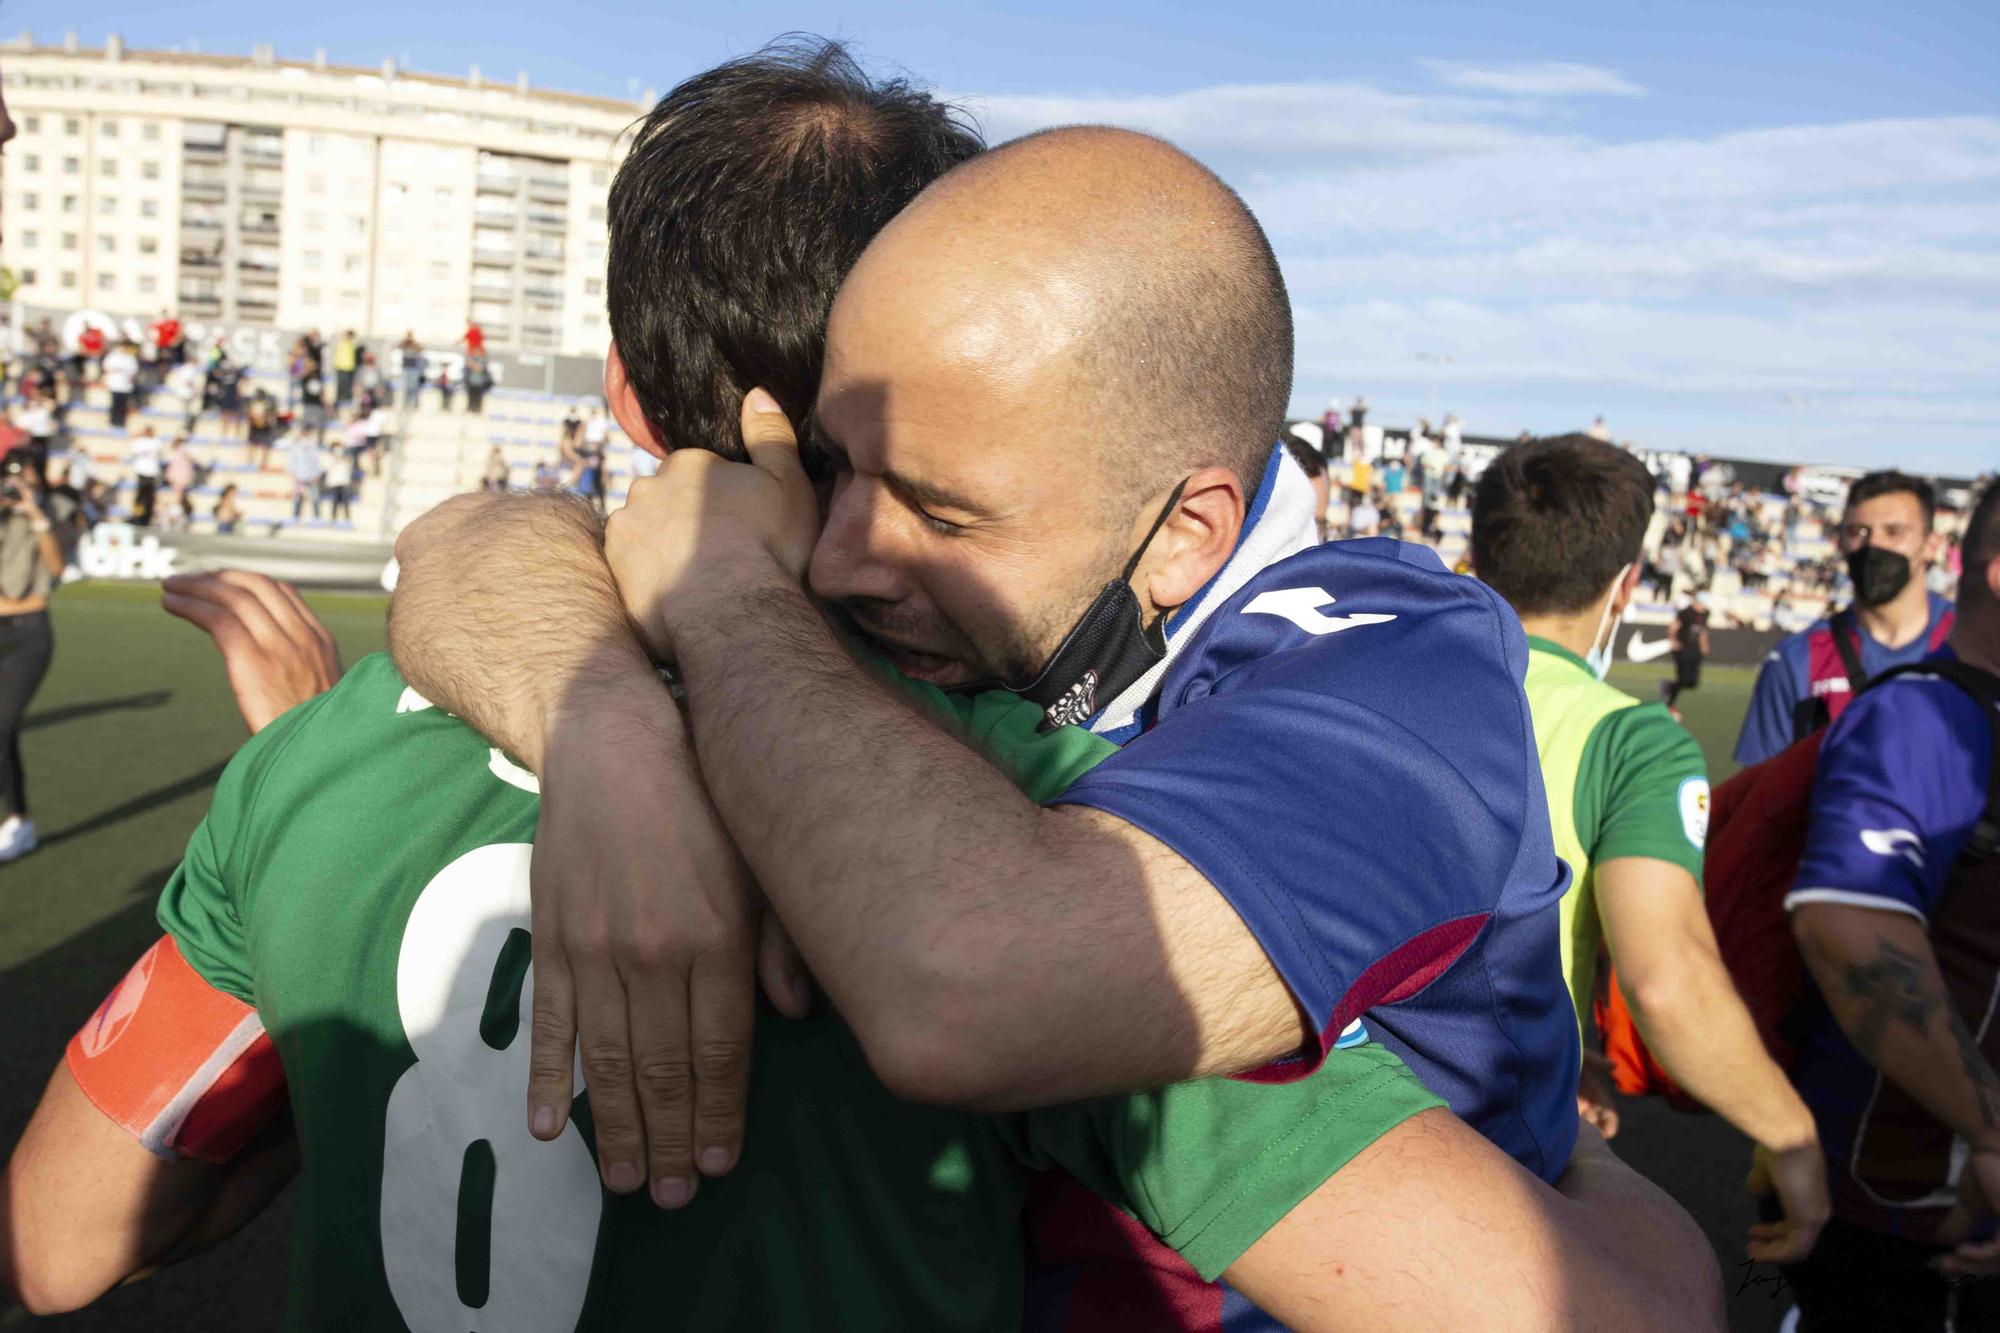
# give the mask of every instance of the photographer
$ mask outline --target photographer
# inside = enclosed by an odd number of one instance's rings
[[[46,489],[38,465],[19,450],[0,461],[0,804],[4,804],[4,818],[0,818],[0,862],[11,861],[35,849],[38,838],[28,812],[19,738],[22,719],[49,666],[53,644],[47,602],[67,562],[68,546],[74,535],[75,501]]]

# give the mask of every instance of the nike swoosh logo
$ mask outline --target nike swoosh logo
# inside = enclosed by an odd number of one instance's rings
[[[1627,644],[1627,658],[1636,663],[1644,663],[1665,655],[1671,648],[1671,639],[1648,640],[1636,633]]]
[[[1395,614],[1359,613],[1348,616],[1326,615],[1319,608],[1336,603],[1335,597],[1318,586],[1265,591],[1245,606],[1241,614],[1265,614],[1279,617],[1316,636],[1336,633],[1360,626],[1384,623],[1397,619]]]

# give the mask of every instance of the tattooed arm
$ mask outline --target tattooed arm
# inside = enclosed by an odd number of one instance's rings
[[[2000,1078],[1979,1052],[1973,1036],[1947,994],[1923,921],[1913,914],[1823,901],[1799,903],[1791,914],[1794,933],[1832,1014],[1859,1053],[1951,1128],[1978,1153],[2000,1152]]]

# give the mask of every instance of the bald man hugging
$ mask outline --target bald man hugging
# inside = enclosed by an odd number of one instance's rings
[[[1226,185],[1168,144],[1122,131],[1072,128],[976,156],[930,185],[870,243],[834,302],[816,397],[782,402],[749,383],[738,442],[666,439],[643,407],[622,347],[607,358],[606,397],[629,436],[667,461],[604,530],[503,504],[458,505],[406,532],[392,635],[398,667],[422,694],[470,721],[542,777],[534,869],[535,1024],[529,1116],[539,1137],[560,1134],[579,1042],[607,1184],[685,1201],[687,1161],[719,1176],[740,1156],[724,1077],[744,1038],[714,996],[751,985],[748,940],[736,856],[888,1089],[911,1101],[1010,1111],[1236,1073],[1277,1095],[1360,1044],[1389,1052],[1518,1167],[1524,1211],[1563,1205],[1528,1176],[1588,1195],[1573,1171],[1578,1037],[1558,961],[1556,913],[1568,874],[1554,853],[1523,692],[1526,641],[1504,602],[1419,549],[1384,540],[1317,546],[1310,485],[1276,446],[1291,382],[1290,304],[1263,232]],[[1032,1196],[1037,1308],[1082,1321],[1155,1306],[1178,1261],[1096,1197],[1053,1177]],[[1523,1232],[1607,1249],[1600,1281],[1588,1263],[1500,1298],[1440,1262],[1427,1315],[1441,1323],[1638,1325],[1660,1313],[1618,1270],[1619,1224],[1649,1210],[1685,1240],[1672,1206],[1642,1187],[1596,1223]],[[892,676],[1026,713],[1027,732],[1095,734],[1094,764],[1042,804],[911,705]],[[1372,1282],[1400,1261],[1346,1235],[1347,1277],[1325,1286],[1326,1232],[1307,1227],[1295,1253],[1266,1245],[1262,1257],[1300,1280],[1256,1276],[1257,1317],[1316,1328],[1383,1316]],[[1352,772],[1356,807],[1328,827],[1290,814],[1289,793],[1333,764]],[[1175,1327],[1207,1327],[1243,1298],[1184,1274],[1172,1306]],[[1711,1274],[1701,1261],[1662,1274],[1681,1320],[1712,1305]],[[686,692],[683,725],[650,663],[673,663]]]

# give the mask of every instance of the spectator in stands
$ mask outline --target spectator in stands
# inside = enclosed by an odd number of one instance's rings
[[[574,488],[578,494],[590,500],[602,512],[606,507],[606,477],[610,424],[602,407],[593,407],[584,423],[580,441],[576,448],[577,464]]]
[[[468,317],[468,325],[462,337],[462,342],[469,357],[485,355],[485,336],[482,328],[475,319]]]
[[[71,376],[76,396],[80,398],[84,385],[96,379],[107,344],[106,333],[94,323],[86,321],[78,339],[78,352],[74,360]]]
[[[363,405],[371,409],[383,405],[386,395],[384,383],[374,351],[365,349],[361,352],[357,380],[360,399]]]
[[[418,406],[418,396],[420,388],[424,384],[427,361],[421,346],[414,337],[413,331],[407,331],[398,348],[400,356],[400,390],[399,407],[406,412],[415,410]]]
[[[299,383],[298,426],[311,433],[311,437],[316,446],[323,442],[327,413],[325,401],[325,384],[317,358],[307,357],[304,361],[304,370]]]
[[[1819,1000],[1795,1073],[1818,1122],[1833,1181],[1833,1217],[1811,1259],[1784,1271],[1800,1307],[1799,1329],[1990,1330],[2000,1326],[2000,1245],[1990,1238],[2000,1194],[2000,1024],[1993,1021],[1994,975],[2000,967],[2000,857],[1994,856],[1994,703],[1933,673],[1900,676],[1856,698],[1827,732],[1814,773],[1805,849],[1786,907]],[[1937,657],[1985,674],[2000,672],[2000,488],[1989,487],[1974,510],[1955,623]]]
[[[1353,504],[1350,509],[1347,534],[1350,538],[1361,538],[1379,535],[1382,521],[1382,511],[1378,502],[1380,498],[1380,491],[1371,491],[1363,496],[1359,503]],[[1366,463],[1355,465],[1361,468]]]
[[[481,480],[481,489],[490,492],[505,492],[508,488],[510,470],[504,451],[498,443],[490,447],[489,456]]]
[[[1387,460],[1383,468],[1383,493],[1390,507],[1394,508],[1395,500],[1406,488],[1408,447],[1405,456]],[[1427,432],[1429,423],[1420,423],[1420,429]],[[1429,445],[1427,434],[1422,440],[1423,444]],[[1412,439],[1411,444],[1416,444],[1418,440]]]
[[[295,427],[288,438],[285,452],[287,470],[293,482],[293,520],[298,521],[302,516],[304,506],[310,501],[314,520],[320,518],[321,482],[326,470],[323,452],[317,439],[305,430]]]
[[[356,376],[359,365],[359,347],[354,330],[350,328],[344,331],[333,347],[332,362],[335,375],[335,406],[344,409],[353,401]]]
[[[203,386],[203,371],[190,362],[184,360],[168,373],[167,390],[178,406],[181,418],[181,430],[193,433],[202,410]]]
[[[105,355],[102,365],[103,384],[110,396],[108,419],[112,430],[123,430],[134,399],[140,366],[132,345],[129,341],[122,340]]]
[[[1340,443],[1343,431],[1342,406],[1340,399],[1336,397],[1330,401],[1320,420],[1322,435],[1321,453],[1324,459],[1331,462],[1339,458],[1341,453]]]
[[[1442,443],[1446,451],[1455,458],[1463,449],[1462,431],[1462,423],[1455,413],[1447,412],[1442,424]]]
[[[1832,616],[1780,641],[1761,667],[1734,754],[1740,764],[1758,763],[1836,718],[1867,679],[1895,665],[1919,661],[1938,649],[1952,633],[1952,603],[1928,589],[1928,569],[1940,553],[1934,490],[1928,482],[1891,470],[1870,473],[1854,481],[1835,537],[1851,582],[1851,603]]]
[[[1593,423],[1587,432],[1591,439],[1606,442],[1610,441],[1610,435],[1605,419],[1601,414],[1594,418]]]
[[[27,391],[25,403],[16,417],[16,425],[29,435],[30,446],[43,457],[48,457],[56,440],[58,425],[54,396],[44,388],[32,388]]]
[[[1573,873],[1559,910],[1562,959],[1580,1024],[1587,1028],[1598,987],[1600,944],[1609,951],[1619,987],[1652,1051],[1678,1082],[1752,1139],[1769,1158],[1794,1227],[1779,1258],[1802,1258],[1827,1214],[1826,1174],[1812,1115],[1768,1053],[1725,967],[1702,900],[1709,789],[1705,761],[1695,739],[1663,710],[1604,684],[1653,508],[1653,481],[1640,462],[1610,445],[1569,436],[1513,446],[1484,472],[1473,502],[1472,552],[1478,574],[1514,606],[1529,637],[1525,687],[1559,853]],[[1608,1134],[1616,1130],[1614,1103],[1596,1073],[1588,1068],[1579,1090],[1580,1110]]]
[[[246,409],[246,438],[248,445],[247,454],[252,467],[259,472],[268,470],[271,444],[278,428],[278,415],[276,403],[267,390],[260,385],[253,390]]]
[[[190,493],[195,485],[198,469],[188,438],[185,434],[176,436],[166,456],[163,472],[168,494],[167,521],[161,526],[169,528],[183,528],[192,513]]]
[[[536,463],[533,475],[533,488],[539,492],[553,492],[561,487],[561,470],[554,460],[544,459]]]
[[[161,309],[158,318],[151,324],[150,333],[163,374],[184,359],[183,337],[181,324],[169,310]]]
[[[562,419],[558,443],[559,454],[566,460],[573,456],[576,445],[580,442],[583,420],[581,413],[576,403],[570,402]]]
[[[143,425],[128,442],[126,460],[134,488],[130,522],[140,527],[149,526],[153,523],[158,489],[162,480],[163,466],[160,444],[151,425]]]
[[[58,585],[76,536],[76,506],[69,497],[48,490],[35,463],[17,450],[0,463],[0,862],[10,862],[36,849],[37,835],[29,810],[19,739],[23,717],[50,664],[54,642],[46,605]]]
[[[324,451],[325,474],[323,490],[329,503],[329,519],[333,522],[352,522],[351,504],[354,497],[355,476],[359,465],[345,443],[339,443]]]
[[[237,498],[238,488],[235,483],[228,483],[223,486],[214,508],[213,515],[217,533],[226,535],[235,533],[243,517],[243,510]]]
[[[209,368],[207,379],[209,391],[218,414],[220,435],[228,439],[243,439],[247,433],[241,385],[244,370],[219,346],[217,356]]]
[[[455,387],[455,381],[448,363],[439,366],[434,385],[439,395],[439,410],[447,413],[451,411]]]
[[[464,381],[468,412],[475,415],[482,414],[484,397],[492,385],[492,375],[487,357],[482,352],[469,355],[465,364]]]
[[[384,457],[392,442],[392,424],[386,403],[378,401],[368,414],[365,433],[366,449],[366,460],[373,475],[380,477]]]

